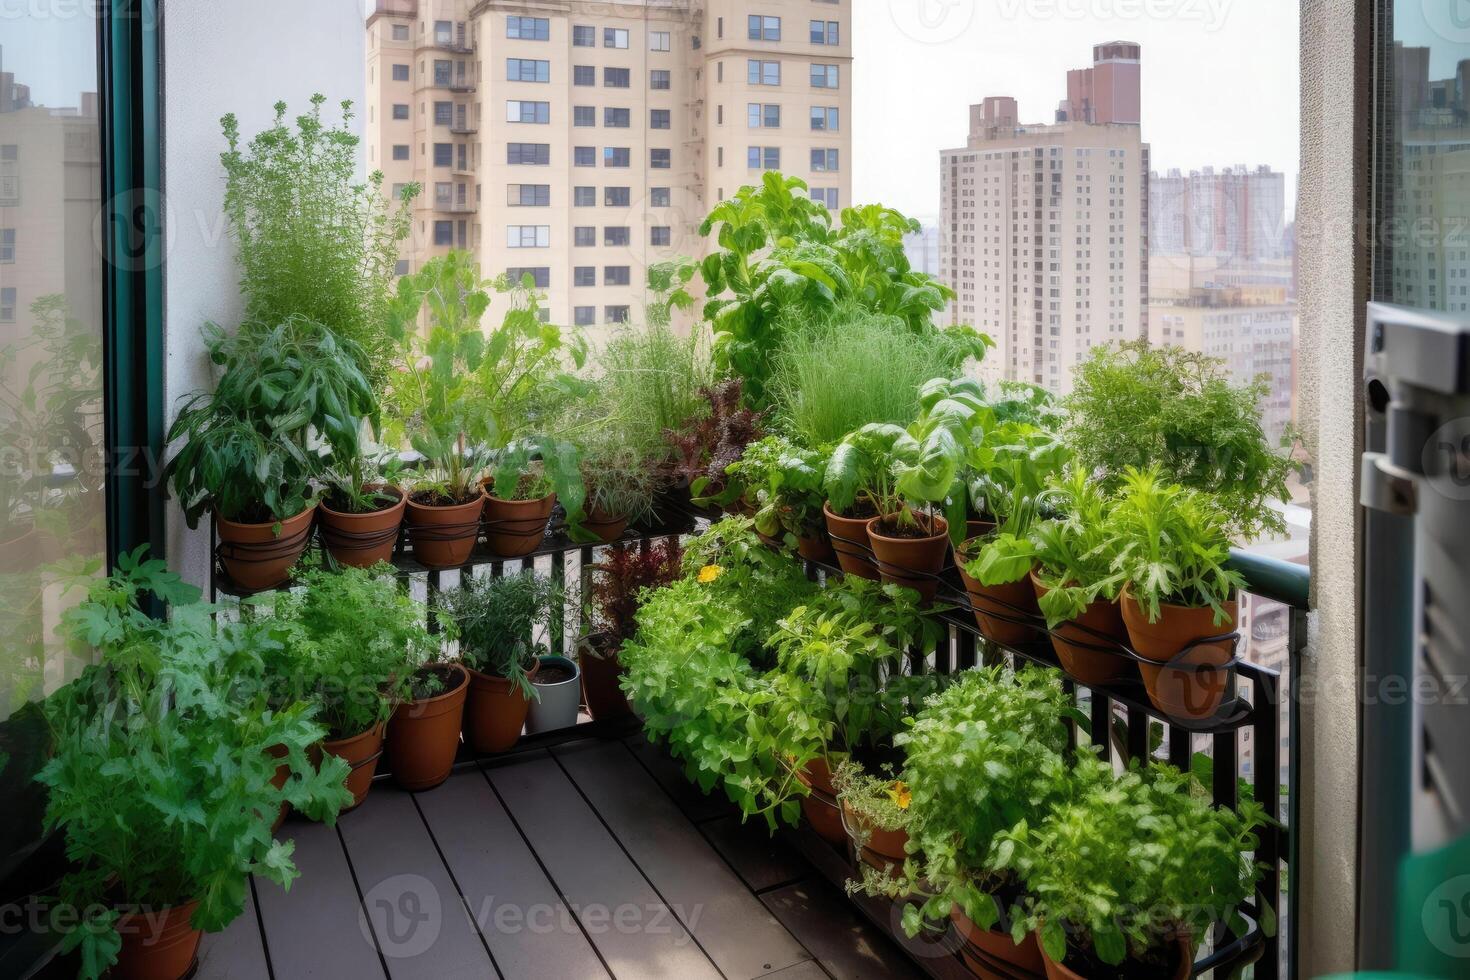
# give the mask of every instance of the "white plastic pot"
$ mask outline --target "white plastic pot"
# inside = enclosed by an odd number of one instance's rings
[[[533,682],[540,698],[531,702],[526,723],[526,733],[531,734],[544,733],[574,726],[577,722],[581,698],[581,672],[575,661],[559,656],[545,656],[540,658],[541,668]],[[573,671],[570,679],[552,684],[542,684],[538,678],[545,676],[547,667],[564,667]]]

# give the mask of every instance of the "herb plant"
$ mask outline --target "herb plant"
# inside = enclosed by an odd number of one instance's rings
[[[721,382],[702,391],[707,408],[667,435],[674,450],[674,475],[687,482],[694,496],[716,496],[726,488],[726,468],[742,456],[747,446],[764,436],[764,414],[745,408],[742,397],[743,384],[738,378]]]
[[[1062,473],[1070,456],[1069,451],[1052,433],[1031,422],[1014,418],[990,428],[969,450],[967,464],[972,476],[968,497],[998,521],[997,529],[972,551],[960,556],[966,560],[966,572],[983,585],[994,586],[1022,580],[1031,569],[1036,554],[1030,531],[1048,510],[1056,507],[1047,485]]]
[[[527,698],[539,700],[539,695],[526,673],[535,666],[537,658],[550,652],[539,632],[565,600],[565,590],[551,579],[529,569],[515,574],[494,577],[468,578],[457,588],[441,595],[438,613],[440,619],[453,625],[465,665],[484,674],[505,678]]]
[[[1052,500],[1061,515],[1036,525],[1030,533],[1037,578],[1049,591],[1038,600],[1050,628],[1080,617],[1094,601],[1116,599],[1123,578],[1113,566],[1111,501],[1082,467],[1073,467],[1068,476],[1058,484]]]
[[[822,512],[824,497],[822,486],[827,457],[820,452],[801,448],[782,436],[769,436],[747,446],[741,458],[727,467],[727,489],[720,501],[726,505],[738,496],[753,511],[756,530],[769,537],[782,539],[787,546],[794,548],[799,538],[811,538],[821,533],[824,526]]]
[[[683,553],[677,538],[668,538],[645,549],[618,544],[609,548],[596,564],[591,566],[588,611],[592,630],[610,634],[614,648],[631,639],[637,630],[636,614],[645,596],[645,591],[667,586],[680,577]]]

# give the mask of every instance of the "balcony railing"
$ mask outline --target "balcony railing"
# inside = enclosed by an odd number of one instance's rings
[[[470,124],[454,124],[450,126],[450,134],[464,136],[477,134],[479,130],[478,124]]]
[[[479,209],[478,203],[467,201],[435,201],[435,210],[443,212],[461,214],[477,213]]]

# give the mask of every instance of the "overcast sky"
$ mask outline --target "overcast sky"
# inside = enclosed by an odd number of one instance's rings
[[[1022,122],[1050,122],[1065,93],[1065,70],[1090,65],[1092,44],[1116,39],[1142,44],[1143,138],[1151,144],[1154,170],[1267,164],[1286,173],[1289,199],[1294,200],[1299,165],[1298,0],[855,0],[854,195],[858,203],[881,201],[927,221],[938,212],[939,149],[965,145],[968,106],[991,94],[1017,97]]]

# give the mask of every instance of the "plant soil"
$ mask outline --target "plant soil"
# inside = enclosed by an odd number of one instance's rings
[[[421,490],[411,493],[409,499],[413,502],[422,506],[431,507],[440,507],[466,505],[480,498],[480,492],[478,487],[466,491],[465,495],[457,498],[451,495],[434,490]]]
[[[869,520],[875,517],[880,516],[878,510],[871,501],[865,498],[860,498],[854,502],[853,506],[842,512],[838,513],[834,512],[839,517],[850,520]]]
[[[887,537],[916,540],[934,537],[934,532],[925,527],[922,517],[917,525],[903,526],[888,520],[881,521],[878,526],[880,533]]]
[[[365,510],[357,510],[348,498],[335,491],[331,491],[322,500],[327,508],[338,513],[360,515],[378,513],[392,508],[397,505],[400,498],[397,491],[390,489],[379,491],[380,496],[388,498],[372,508]]]
[[[566,682],[572,680],[576,675],[574,671],[567,667],[557,664],[548,664],[544,663],[533,679],[533,683],[539,686],[552,685]]]

